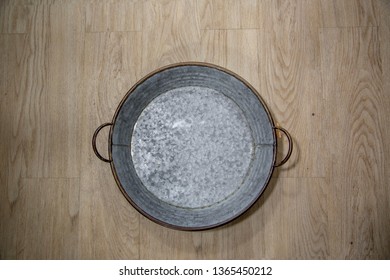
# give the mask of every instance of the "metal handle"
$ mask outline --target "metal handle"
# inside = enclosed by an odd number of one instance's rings
[[[288,131],[285,129],[281,127],[273,127],[274,129],[279,130],[285,134],[287,136],[289,144],[289,148],[287,154],[283,160],[279,163],[274,165],[274,167],[278,167],[286,163],[290,157],[292,153],[293,147],[293,143],[292,138]]]
[[[100,154],[97,149],[96,144],[96,142],[97,136],[101,129],[105,128],[104,127],[112,125],[112,123],[105,123],[101,125],[95,130],[95,131],[93,135],[92,142],[92,144],[93,150],[96,156],[101,160],[105,162],[112,162],[112,159],[107,159],[100,155]]]

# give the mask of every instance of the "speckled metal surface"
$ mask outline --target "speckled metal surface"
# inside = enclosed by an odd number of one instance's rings
[[[252,159],[253,148],[254,144],[249,126],[241,109],[230,99],[221,93],[209,88],[192,86],[179,88],[167,92],[154,99],[144,110],[136,123],[132,137],[131,152],[136,172],[145,187],[159,199],[175,206],[193,208],[208,207],[225,199],[234,193],[243,183]]]
[[[111,138],[112,171],[123,193],[142,214],[163,225],[180,229],[202,229],[214,227],[230,221],[244,212],[257,200],[269,182],[275,160],[276,142],[272,119],[265,105],[250,85],[232,73],[214,66],[198,64],[189,64],[166,67],[148,76],[132,88],[120,105],[114,117]]]

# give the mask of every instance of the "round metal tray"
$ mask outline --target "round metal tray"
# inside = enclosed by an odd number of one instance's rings
[[[179,63],[162,68],[149,74],[132,87],[119,105],[111,123],[103,124],[96,129],[92,141],[94,151],[101,160],[111,163],[112,172],[121,191],[131,204],[145,216],[162,225],[183,230],[197,230],[211,228],[227,223],[246,211],[260,196],[268,184],[274,168],[286,162],[291,155],[293,143],[288,132],[282,128],[275,128],[273,120],[264,102],[254,88],[240,77],[228,70],[215,65],[200,63]],[[274,129],[278,129],[286,134],[289,140],[289,149],[287,155],[279,164],[275,164],[277,143]],[[96,138],[100,130],[106,126],[111,126],[108,142],[109,159],[103,158],[96,149]]]

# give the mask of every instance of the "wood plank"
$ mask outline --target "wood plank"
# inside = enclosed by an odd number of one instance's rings
[[[253,30],[246,31],[204,31],[202,37],[205,41],[202,47],[203,51],[203,60],[221,65],[233,70],[256,83],[257,79],[257,56],[256,52],[257,44],[257,33]],[[218,235],[213,235],[210,237],[201,237],[207,239],[202,241],[203,247],[201,252],[207,252],[202,255],[197,254],[196,243],[200,238],[197,236],[191,236],[189,245],[192,249],[195,245],[195,249],[183,255],[187,257],[187,255],[194,255],[200,258],[206,258],[210,257],[207,248],[209,239],[214,240],[220,240]],[[169,255],[178,256],[183,254],[182,248],[187,247],[182,244],[179,244],[173,248],[169,248]],[[219,52],[222,48],[229,53],[225,56]],[[230,62],[223,62],[229,55],[232,59]],[[155,246],[161,246],[159,242],[154,242]],[[215,56],[221,57],[221,60],[213,58]],[[210,48],[213,52],[214,53],[208,53]],[[217,36],[219,40],[214,40],[215,36]],[[166,241],[161,244],[170,243]],[[244,252],[247,250],[243,249],[240,251]],[[215,251],[210,253],[215,255]],[[213,51],[215,48],[219,51]],[[244,67],[249,65],[252,67]],[[221,243],[221,248],[224,247]],[[174,240],[178,240],[176,237]],[[229,255],[232,256],[231,252]]]
[[[0,259],[12,259],[16,258],[16,239],[13,233],[16,232],[16,219],[18,215],[17,207],[15,208],[18,199],[20,188],[20,177],[24,175],[26,171],[24,154],[22,144],[22,134],[19,122],[20,118],[18,114],[20,104],[20,100],[18,86],[18,78],[22,71],[20,67],[23,65],[26,35],[20,34],[2,34],[0,37],[0,42],[1,62],[2,60],[0,86],[1,90],[0,101],[0,143],[2,143],[0,150],[0,219],[0,234],[2,237],[0,243]]]
[[[200,32],[195,11],[195,2],[179,0],[175,1],[153,1],[144,2],[143,15],[142,50],[142,73],[144,75],[160,67],[173,63],[189,61],[195,61],[199,60],[199,50]]]
[[[106,1],[102,2],[90,1],[86,6],[86,32],[126,31],[139,31],[142,27],[142,15],[143,1],[131,1],[118,0],[114,1]]]
[[[47,133],[64,136],[67,146],[74,147],[77,141],[69,141],[64,133],[56,131],[60,126],[54,127],[54,131],[48,127],[46,105],[55,105],[56,99],[49,101],[46,93],[48,88],[46,68],[49,62],[49,16],[51,11],[44,6],[28,6],[31,17],[23,32],[29,32],[24,35],[13,34],[4,37],[5,49],[4,64],[5,68],[3,81],[4,107],[1,112],[6,116],[1,120],[7,122],[6,131],[1,135],[4,135],[3,147],[6,151],[6,160],[5,165],[6,175],[6,184],[4,184],[4,210],[5,232],[5,242],[8,248],[4,253],[6,258],[15,258],[20,252],[16,252],[16,234],[8,234],[16,231],[18,217],[23,214],[24,208],[20,204],[20,197],[21,181],[23,177],[64,176],[73,174],[61,166],[59,172],[51,172],[60,160],[67,157],[58,153],[54,158],[52,153],[47,153],[47,147],[53,152],[60,151],[69,152],[64,147],[64,142],[59,142],[58,150],[48,146],[47,139]],[[61,119],[61,126],[64,120],[57,110],[52,110],[52,118]],[[75,168],[77,162],[72,158],[72,162],[68,162],[68,166]],[[15,14],[16,21],[23,14]],[[55,137],[51,137],[53,143],[59,140]],[[60,12],[56,16],[62,13],[64,9],[56,9]],[[56,109],[61,109],[64,104],[60,104]],[[61,81],[54,75],[52,79]],[[62,46],[55,45],[58,51]],[[57,22],[53,19],[53,27]],[[19,30],[9,30],[14,33]],[[55,71],[54,66],[50,69]],[[22,253],[21,258],[25,258]]]
[[[79,139],[78,134],[79,128],[77,115],[78,111],[77,102],[72,103],[79,88],[77,61],[82,57],[82,41],[80,37],[81,33],[76,30],[84,25],[80,14],[81,6],[69,3],[67,6],[57,5],[40,5],[34,6],[33,17],[24,43],[17,45],[23,47],[17,66],[18,72],[13,83],[9,83],[12,88],[7,89],[16,98],[17,109],[14,121],[14,137],[22,142],[20,152],[26,160],[26,177],[46,177],[77,176],[79,171],[78,161],[79,149]],[[78,15],[78,20],[74,20],[74,15]],[[62,24],[65,20],[68,24]]]
[[[382,74],[381,59],[377,28],[369,27],[365,28],[323,29],[321,33],[322,67],[323,93],[327,107],[326,114],[327,124],[325,130],[338,141],[328,142],[327,150],[332,159],[332,177],[362,176],[370,179],[381,180],[385,174],[384,168],[385,164],[384,144],[386,141],[384,133],[387,122],[385,112],[388,110],[384,106],[388,98],[382,90]]]
[[[161,226],[151,221],[144,217],[140,217],[140,259],[201,259],[203,250],[202,245],[202,232],[188,232],[169,229]]]
[[[202,259],[255,259],[264,257],[265,252],[264,225],[264,215],[261,202],[257,202],[249,211],[244,213],[242,216],[224,226],[209,230],[202,233]]]
[[[45,129],[47,129],[47,140],[45,144],[44,164],[41,168],[45,177],[78,177],[80,172],[81,130],[80,120],[81,106],[80,106],[82,66],[79,62],[83,60],[84,52],[84,15],[83,4],[76,2],[69,2],[65,5],[61,4],[56,4],[50,5],[49,14],[48,45],[47,53],[48,65],[45,66],[47,70],[46,115],[41,117],[46,120]]]
[[[15,129],[14,137],[22,139],[23,155],[25,159],[26,167],[26,177],[42,177],[46,175],[44,171],[45,159],[47,152],[45,146],[48,140],[47,115],[47,91],[48,71],[47,67],[49,63],[48,58],[49,34],[49,8],[45,5],[36,5],[34,9],[30,27],[27,34],[24,55],[21,67],[22,71],[17,77],[16,89],[13,91],[18,97],[18,110],[15,115],[15,121],[18,125]]]
[[[379,39],[380,49],[382,64],[382,80],[383,94],[387,96],[390,91],[390,31],[390,19],[389,15],[390,9],[390,4],[388,1],[381,0],[377,1],[380,12],[380,25],[378,29],[379,35]],[[385,168],[386,172],[386,176],[389,176],[390,164],[390,142],[386,140],[383,144],[386,163]],[[381,100],[383,103],[385,111],[381,112],[384,116],[383,119],[390,120],[390,98],[386,97]],[[384,140],[385,139],[390,139],[390,132],[387,128],[383,132],[385,136]]]
[[[118,105],[131,86],[137,82],[141,77],[141,34],[137,32],[107,32],[109,33],[93,34],[87,33],[85,39],[85,46],[84,77],[83,77],[85,96],[81,99],[85,101],[85,106],[89,106],[94,105],[90,109],[92,114],[94,114],[92,121],[92,125],[89,129],[96,127],[104,122],[109,122],[112,118]]]
[[[265,193],[265,197],[261,200],[264,219],[262,233],[263,231],[265,248],[263,256],[257,256],[261,258],[294,259],[324,259],[329,258],[329,244],[328,217],[327,202],[331,197],[327,190],[328,183],[322,178],[274,178],[271,182],[269,194]]]
[[[85,52],[83,82],[83,90],[85,94],[80,101],[84,110],[82,117],[82,151],[84,151],[81,161],[84,168],[81,177],[81,219],[83,226],[80,230],[81,250],[80,259],[139,259],[139,214],[127,201],[119,190],[112,175],[109,165],[102,162],[92,153],[91,142],[93,132],[100,124],[110,121],[120,101],[131,86],[139,78],[141,65],[141,35],[137,32],[114,32],[112,33],[88,33],[85,38]],[[99,134],[98,147],[103,155],[107,156],[107,149],[108,129]]]
[[[302,24],[310,23],[311,26],[319,26],[315,19],[319,9],[315,4],[302,7],[298,1],[287,1],[280,7],[273,3],[262,3],[262,13],[268,16],[269,20],[264,22],[265,31],[257,31],[257,38],[252,36],[252,31],[208,30],[203,33],[202,40],[204,54],[207,60],[222,62],[240,73],[240,65],[244,68],[248,65],[258,65],[258,70],[248,66],[248,71],[243,76],[252,76],[251,83],[257,85],[261,94],[269,104],[270,108],[283,106],[281,110],[275,113],[276,119],[286,127],[291,125],[295,141],[305,146],[305,151],[310,150],[314,155],[320,151],[320,146],[325,140],[317,140],[320,133],[319,124],[312,121],[312,113],[323,114],[318,86],[320,79],[320,61],[316,58],[319,51],[319,43],[315,36],[316,27],[306,28],[301,36]],[[309,235],[315,245],[313,251],[307,248],[298,255],[288,247],[280,247],[280,240],[285,240],[286,236],[277,235],[274,231],[288,232],[289,230],[282,230],[285,220],[278,216],[279,220],[272,223],[269,231],[263,229],[267,221],[267,215],[274,212],[273,200],[268,189],[264,196],[252,210],[252,214],[242,221],[238,220],[238,224],[243,223],[237,228],[233,225],[203,233],[205,256],[215,258],[262,258],[266,256],[280,258],[303,258],[307,257],[326,258],[329,254],[328,249],[326,228],[326,213],[321,209],[323,218],[321,225],[322,231],[319,238],[310,236],[318,233],[318,229],[312,230]],[[274,173],[274,177],[293,176],[326,176],[325,164],[317,161],[321,154],[313,158],[309,152],[300,157],[299,166],[304,165],[300,170],[295,169],[296,162],[292,164],[285,170]],[[291,107],[296,108],[299,103],[299,109],[292,115],[288,115]],[[288,237],[293,245],[297,244],[295,239],[301,236]],[[241,239],[242,235],[242,228],[246,229],[246,239]],[[271,210],[267,211],[262,204],[271,204]],[[273,244],[269,246],[254,246],[254,244]],[[296,219],[291,222],[291,227],[300,221]],[[250,61],[245,59],[246,54],[251,54]],[[301,13],[305,13],[307,17],[301,19]],[[307,71],[300,70],[307,66]],[[286,103],[292,106],[287,109]],[[319,190],[319,197],[323,196]],[[321,182],[316,184],[321,187]],[[297,160],[292,157],[293,162]]]
[[[25,113],[23,109],[28,106],[26,100],[28,97],[23,91],[23,84],[20,83],[20,77],[25,74],[26,61],[29,54],[27,39],[27,35],[17,34],[10,35],[2,35],[2,49],[6,55],[4,57],[3,63],[4,68],[2,76],[2,111],[1,113],[3,125],[2,142],[4,150],[7,152],[8,157],[5,158],[6,166],[4,171],[7,178],[7,186],[11,197],[16,197],[18,190],[18,182],[21,177],[26,175],[26,164],[25,153],[23,143],[26,136],[25,129]]]
[[[226,67],[232,71],[238,74],[251,84],[255,89],[259,90],[262,73],[259,73],[259,58],[261,54],[261,49],[258,45],[258,34],[256,30],[229,30],[227,33],[227,56],[228,58]]]
[[[390,255],[390,220],[387,214],[389,210],[389,199],[388,178],[384,178],[379,181],[375,179],[364,176],[354,176],[356,177],[332,178],[329,190],[333,195],[332,199],[328,200],[330,212],[329,219],[330,237],[329,235],[331,257],[335,259],[387,259]]]
[[[22,188],[17,206],[20,210],[16,234],[17,242],[16,246],[18,259],[77,259],[79,255],[79,243],[78,239],[79,221],[79,179],[68,179],[23,179],[21,183]]]
[[[252,28],[248,30],[202,30],[201,41],[201,48],[202,52],[200,55],[202,61],[215,64],[227,68],[240,76],[251,84],[260,94],[262,76],[259,72],[258,63],[259,65],[259,58],[261,55],[261,48],[258,44],[258,32]],[[266,99],[267,95],[263,98]]]
[[[81,177],[81,186],[80,201],[81,205],[80,214],[80,222],[82,226],[79,230],[80,250],[80,254],[79,258],[84,259],[138,259],[140,242],[139,231],[139,214],[127,201],[119,190],[109,168],[109,165],[100,161],[93,155],[89,155],[87,160],[82,161],[90,163],[90,167],[85,172],[86,175]]]
[[[335,258],[369,259],[388,258],[389,254],[389,231],[390,219],[382,214],[387,212],[389,207],[388,196],[388,172],[385,168],[388,157],[385,151],[388,144],[386,133],[386,126],[389,114],[388,107],[389,98],[383,89],[384,79],[381,56],[381,51],[378,28],[374,27],[361,27],[363,28],[321,29],[322,70],[323,82],[324,87],[323,92],[327,104],[327,116],[328,122],[326,129],[337,141],[330,142],[327,148],[332,158],[332,192],[340,194],[331,202],[332,216],[330,217],[332,254]],[[338,105],[332,105],[336,98]]]
[[[173,63],[187,61],[198,60],[200,37],[200,33],[197,21],[196,14],[194,13],[196,5],[195,1],[180,1],[149,1],[145,2],[144,8],[142,40],[142,71],[143,75],[160,67]],[[172,258],[176,259],[181,258],[188,259],[195,258],[200,255],[201,238],[201,234],[176,231],[164,228],[153,223],[145,218],[140,218],[140,225],[140,257],[141,259]]]
[[[258,31],[254,30],[204,30],[202,33],[202,59],[207,62],[218,64],[235,72],[251,83],[259,92],[267,102],[268,96],[262,89],[263,75],[258,72],[264,70],[258,66],[262,55],[262,48],[260,45]],[[263,215],[261,211],[258,211],[259,203],[257,203],[250,211],[232,223],[223,227],[204,232],[202,235],[202,257],[208,259],[212,258],[221,259],[245,259],[256,258],[264,255],[264,246],[252,246],[255,244],[264,244],[263,227]]]
[[[212,29],[249,29],[262,28],[262,21],[260,9],[263,3],[262,1],[254,0],[216,0],[199,0],[197,7],[197,11],[199,18],[201,29],[211,30]]]
[[[13,178],[9,179],[9,160],[8,162],[11,147],[8,136],[12,129],[9,126],[10,116],[8,110],[6,109],[7,103],[2,96],[0,104],[0,120],[1,118],[0,127],[0,139],[2,146],[0,149],[0,224],[0,234],[1,238],[0,243],[0,259],[16,259],[16,239],[13,233],[16,232],[16,218],[18,214],[15,208],[16,203],[19,192],[19,185],[11,185]],[[0,36],[0,40],[4,40],[4,35]],[[0,49],[2,52],[2,46]]]
[[[201,37],[201,49],[202,51],[200,55],[202,61],[218,65],[226,68],[234,72],[250,83],[259,93],[266,103],[269,101],[269,96],[264,86],[265,78],[264,72],[266,68],[258,66],[263,63],[262,58],[264,57],[262,36],[260,36],[258,30],[249,29],[247,30],[203,30]]]
[[[11,130],[8,123],[10,118],[8,117],[9,113],[6,109],[9,105],[6,101],[7,92],[6,91],[6,76],[7,70],[6,55],[7,48],[6,44],[8,36],[0,35],[0,60],[3,62],[0,67],[0,140],[3,144],[0,148],[0,170],[0,236],[2,236],[2,240],[0,242],[0,259],[9,259],[12,255],[16,255],[16,248],[15,244],[12,240],[3,241],[8,235],[7,231],[10,230],[9,221],[10,213],[7,196],[8,164],[8,150],[10,146],[9,144],[7,135],[9,135]]]
[[[200,18],[200,23],[201,29],[236,29],[240,28],[240,19],[241,21],[240,12],[240,1],[233,1],[229,0],[227,1],[219,0],[215,1],[205,0],[199,0],[198,3],[198,11]],[[253,4],[253,1],[250,3]]]
[[[0,7],[0,33],[13,33],[11,34],[20,33],[27,33],[30,27],[32,18],[32,14],[35,8],[31,5],[17,5],[14,3],[8,5],[3,3]]]
[[[33,13],[33,19],[28,27],[30,33],[25,35],[18,34],[2,35],[2,49],[4,52],[4,57],[2,60],[4,68],[2,78],[2,98],[4,106],[4,119],[7,123],[6,129],[8,133],[4,134],[4,149],[8,149],[7,168],[7,185],[8,191],[11,196],[11,201],[15,198],[18,192],[18,183],[21,176],[26,176],[28,171],[28,152],[35,155],[35,163],[42,163],[42,155],[36,142],[30,146],[31,150],[27,152],[27,139],[33,140],[35,133],[43,131],[42,122],[36,120],[36,116],[40,112],[35,112],[42,102],[44,87],[43,79],[44,73],[40,67],[45,61],[44,53],[42,45],[38,38],[42,28],[42,17],[43,10],[34,6]],[[37,176],[41,174],[37,169],[30,171],[30,175]],[[41,112],[45,112],[42,108]]]
[[[36,5],[43,4],[43,2],[50,3],[50,1],[57,1],[55,0],[4,0],[0,3],[4,6],[11,5]]]
[[[390,218],[385,214],[389,212],[390,206],[390,175],[389,177],[390,169],[390,140],[390,131],[384,127],[384,142],[383,142],[385,158],[385,174],[387,181],[384,181],[382,185],[378,186],[379,192],[375,192],[374,194],[379,202],[377,215],[377,222],[381,229],[381,232],[377,232],[376,239],[377,249],[381,258],[388,259],[390,258],[389,246],[390,238],[388,232],[390,232]],[[377,3],[380,18],[378,31],[379,33],[379,40],[381,57],[382,75],[382,87],[384,98],[382,99],[384,111],[380,113],[384,115],[383,119],[388,120],[390,119],[390,98],[387,96],[390,91],[390,18],[389,14],[390,10],[390,2],[382,0],[378,0]]]
[[[228,48],[227,39],[227,34],[228,30],[201,30],[201,52],[200,56],[202,61],[218,65],[223,67],[227,67],[227,46]]]
[[[259,72],[263,77],[261,85],[261,92],[268,95],[268,106],[276,121],[292,134],[295,149],[290,160],[283,167],[278,169],[280,177],[324,177],[328,175],[329,163],[323,148],[326,141],[326,135],[323,130],[322,119],[324,112],[323,102],[321,94],[321,77],[319,55],[319,41],[316,31],[319,24],[317,15],[319,10],[318,1],[284,1],[280,2],[274,1],[263,5],[262,13],[268,16],[264,24],[265,32],[259,32],[259,45],[264,49],[260,52],[259,65]],[[279,161],[286,154],[288,146],[286,137],[279,140],[278,155]]]
[[[17,252],[16,251],[16,237],[14,233],[17,229],[17,222],[18,212],[15,207],[17,198],[13,197],[15,191],[9,195],[7,173],[8,163],[6,160],[0,161],[0,168],[3,168],[0,172],[0,234],[1,238],[0,243],[0,260],[9,259],[16,259]],[[9,153],[4,149],[0,149],[0,156],[7,158]],[[0,132],[5,132],[1,127]]]
[[[321,9],[322,21],[323,23],[322,27],[349,27],[378,26],[378,11],[375,0],[321,0]]]
[[[302,9],[298,1],[284,1],[282,2],[269,2],[263,6],[262,13],[268,15],[268,19],[265,23],[265,32],[259,33],[261,43],[264,49],[259,66],[260,70],[265,76],[264,83],[262,91],[267,93],[269,97],[269,106],[276,120],[290,131],[297,117],[298,111],[294,105],[298,102],[298,90],[300,86],[302,73],[301,70],[301,64],[303,60],[302,50],[302,38],[299,33],[302,27],[301,15]]]
[[[202,233],[204,258],[221,259],[312,259],[323,259],[329,257],[327,210],[327,194],[324,179],[316,178],[278,178],[272,180],[262,197],[249,211],[232,223],[220,228],[215,229]]]
[[[328,192],[328,185],[325,179],[319,178],[300,178],[292,183],[289,182],[289,187],[295,185],[297,196],[295,200],[293,197],[297,211],[296,222],[288,220],[288,223],[295,224],[296,226],[296,242],[293,246],[289,246],[289,258],[308,259],[328,259],[330,254],[329,247],[329,237],[328,214],[327,202],[330,196]],[[291,195],[288,199],[292,199]]]
[[[202,53],[202,60],[228,68],[241,76],[252,84],[256,88],[260,91],[260,87],[261,77],[258,66],[261,49],[258,44],[258,32],[255,30],[203,30],[201,43]],[[260,246],[254,246],[254,244],[264,244],[264,238],[261,230],[263,227],[263,214],[258,209],[260,204],[256,204],[250,211],[233,222],[225,226],[207,231],[202,232],[202,249],[200,258],[209,259],[245,259],[256,258],[264,254],[264,247]]]

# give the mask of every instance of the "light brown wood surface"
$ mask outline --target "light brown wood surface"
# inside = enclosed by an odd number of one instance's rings
[[[390,91],[390,2],[385,0],[287,0],[283,1],[237,0],[153,0],[139,1],[111,0],[107,1],[1,0],[0,8],[0,259],[324,259],[390,259]],[[248,80],[260,93],[269,106],[276,121],[291,132],[296,147],[289,162],[274,172],[270,185],[257,203],[240,218],[225,226],[202,232],[181,232],[162,227],[141,216],[126,200],[117,187],[108,164],[98,160],[91,149],[91,137],[96,127],[111,120],[117,106],[128,89],[143,76],[161,66],[182,61],[204,61],[226,67]],[[107,149],[108,129],[104,129],[98,139],[98,148],[104,153]],[[282,138],[280,157],[288,146]]]

